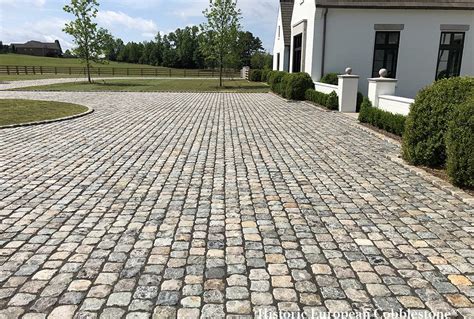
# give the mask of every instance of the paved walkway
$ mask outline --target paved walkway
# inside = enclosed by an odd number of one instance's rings
[[[259,311],[358,311],[366,307],[386,310],[415,309],[444,312],[458,312],[472,318],[474,295],[474,228],[473,208],[384,156],[388,153],[398,154],[400,148],[364,131],[352,119],[336,113],[324,112],[306,103],[288,102],[269,94],[77,93],[0,92],[0,98],[19,97],[82,103],[97,109],[92,115],[65,122],[0,131],[0,318],[44,318],[46,313],[51,318],[138,318],[219,318],[223,317],[246,318]]]

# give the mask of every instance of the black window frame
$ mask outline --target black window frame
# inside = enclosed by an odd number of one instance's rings
[[[374,48],[372,64],[372,77],[379,77],[379,72],[381,68],[386,68],[388,71],[387,78],[396,78],[398,65],[398,59],[400,43],[401,35],[401,31],[376,31],[375,33]],[[382,67],[376,69],[376,62],[380,62],[382,60],[376,60],[377,51],[383,51]],[[397,34],[397,44],[390,44],[390,34]],[[392,63],[392,67],[390,68],[387,67],[388,57],[389,53],[394,53],[391,63]],[[384,43],[377,43],[378,35],[381,35],[384,34]]]
[[[440,35],[439,47],[435,78],[437,80],[444,78],[455,77],[460,76],[461,67],[465,41],[465,32],[457,31],[442,31]],[[440,68],[441,56],[443,51],[448,50],[448,59],[446,69],[448,71],[447,75],[442,77],[439,76]],[[452,70],[454,72],[448,72],[453,69],[454,53],[458,53],[458,59],[459,61],[457,70]],[[455,34],[462,34],[462,41],[460,45],[456,44],[453,40]],[[447,35],[448,33],[450,37],[450,44],[443,44],[443,35]]]
[[[295,73],[301,72],[302,68],[303,40],[303,33],[302,33],[295,35],[293,38],[293,61],[292,72]]]
[[[279,72],[280,68],[280,64],[281,54],[279,53],[277,53],[277,69]]]

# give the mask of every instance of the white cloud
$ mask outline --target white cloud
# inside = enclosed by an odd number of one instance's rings
[[[119,30],[124,27],[128,29],[139,31],[143,36],[148,37],[152,34],[155,35],[158,31],[158,27],[153,20],[145,19],[138,17],[132,17],[122,12],[108,10],[110,11],[99,11],[97,18],[98,23],[103,26],[111,29],[113,35],[115,27]]]
[[[46,0],[0,0],[0,7],[5,7],[9,6],[14,7],[22,7],[29,6],[42,7],[46,4]]]
[[[52,18],[48,19],[25,23],[15,28],[8,28],[0,27],[0,39],[2,39],[4,43],[22,43],[31,40],[54,42],[55,40],[59,40],[63,50],[70,49],[73,45],[71,38],[63,33],[62,30],[67,20],[58,18]]]

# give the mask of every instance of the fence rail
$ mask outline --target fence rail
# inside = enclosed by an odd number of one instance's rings
[[[105,67],[94,67],[90,69],[92,76],[117,76],[170,77],[219,77],[219,72],[215,70],[209,69],[199,70],[201,69],[182,69],[160,68],[127,68]],[[48,66],[12,66],[0,65],[0,74],[5,75],[38,75],[49,74],[80,75],[86,75],[86,67]],[[240,71],[230,70],[224,70],[224,77],[231,78],[240,78],[241,76]]]

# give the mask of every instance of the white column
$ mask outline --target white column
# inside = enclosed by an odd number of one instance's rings
[[[350,113],[356,113],[357,100],[358,86],[359,76],[350,74],[352,71],[349,67],[346,71],[346,74],[338,76],[338,86],[339,108],[339,112]]]
[[[379,70],[380,78],[368,78],[369,83],[368,90],[368,97],[374,107],[379,107],[379,96],[384,95],[395,95],[395,92],[397,83],[397,79],[386,78],[387,70],[383,69]]]

